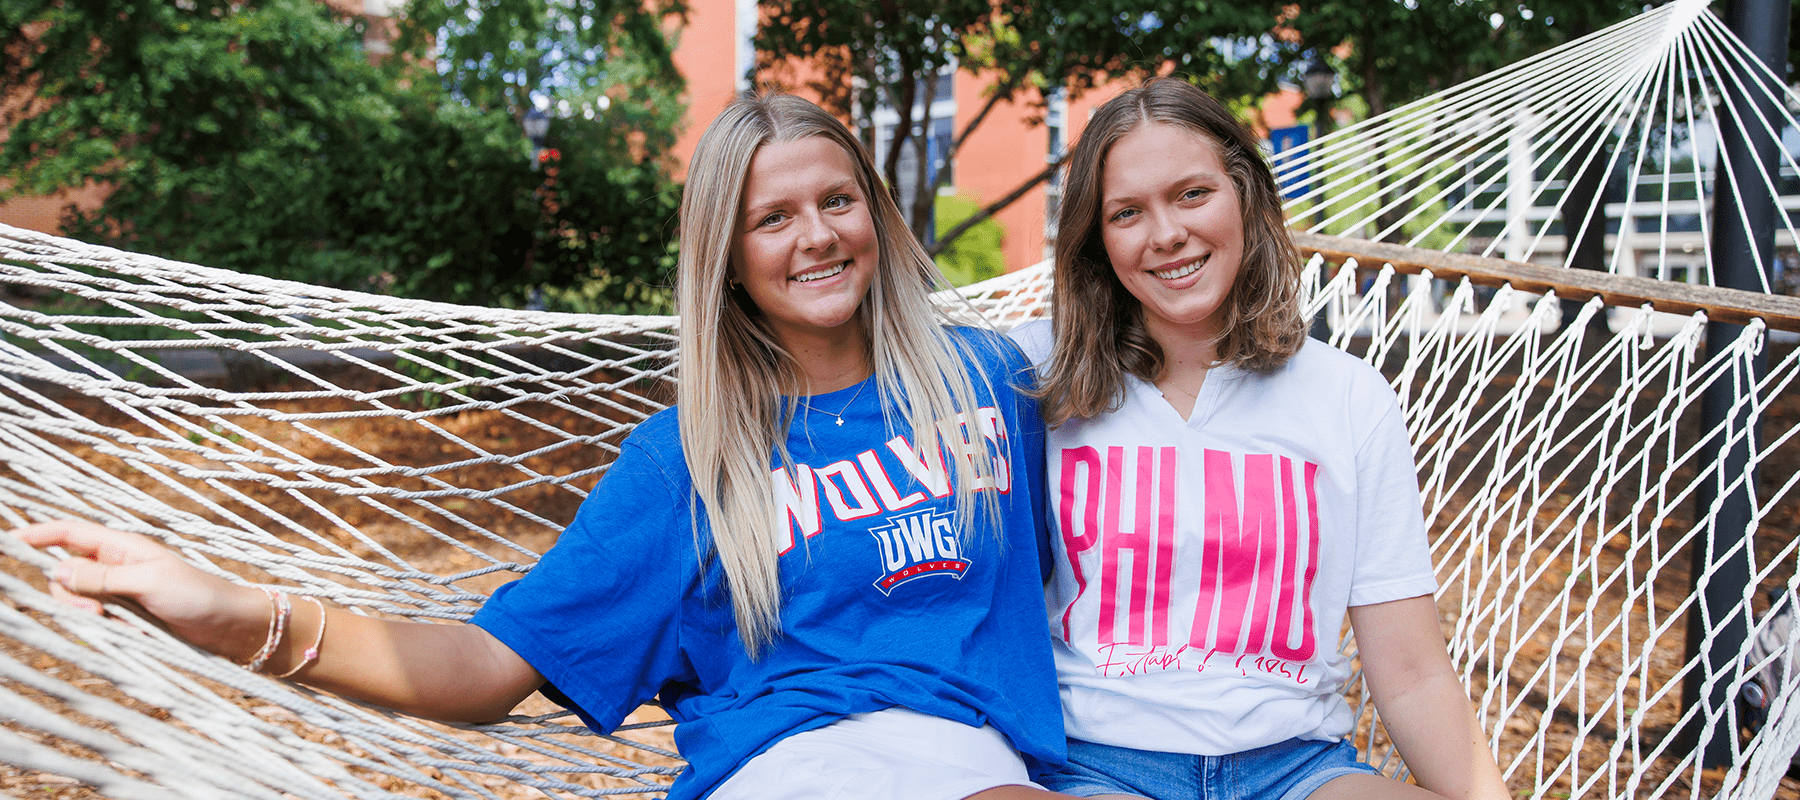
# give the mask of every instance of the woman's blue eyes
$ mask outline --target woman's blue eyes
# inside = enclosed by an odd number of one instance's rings
[[[1213,190],[1203,187],[1194,187],[1186,190],[1179,196],[1180,200],[1185,201],[1198,200]],[[1116,212],[1109,220],[1113,222],[1120,222],[1141,213],[1138,208],[1128,207]]]
[[[847,206],[853,202],[853,198],[846,194],[839,194],[827,198],[821,206],[827,209],[835,209]],[[777,224],[785,220],[790,216],[785,212],[776,212],[765,217],[757,223],[758,227],[765,227]]]

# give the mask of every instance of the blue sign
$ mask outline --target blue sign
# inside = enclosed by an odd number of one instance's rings
[[[1268,135],[1272,155],[1271,164],[1279,183],[1284,199],[1295,199],[1310,191],[1310,166],[1291,166],[1287,163],[1300,155],[1299,151],[1309,140],[1309,127],[1304,124],[1286,128],[1272,129]]]

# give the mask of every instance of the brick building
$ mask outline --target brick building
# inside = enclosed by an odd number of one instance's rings
[[[1112,94],[1102,89],[1072,101],[1053,103],[1045,125],[1027,125],[1033,110],[1019,103],[998,106],[966,142],[952,170],[949,189],[983,204],[1008,194],[1023,181],[1043,170],[1051,153],[1077,136],[1091,108]],[[750,43],[758,20],[755,0],[691,0],[688,25],[681,33],[674,60],[688,82],[688,125],[677,145],[676,156],[684,166],[707,123],[740,92],[751,86],[745,77],[756,61]],[[1041,184],[994,216],[1005,231],[1002,248],[1008,271],[1035,264],[1047,256],[1046,210],[1054,207],[1055,185]],[[934,138],[949,138],[979,111],[983,80],[979,74],[960,71],[943,78],[933,108]],[[875,113],[877,153],[884,146],[883,114]],[[911,174],[904,164],[900,172]]]
[[[952,170],[949,189],[983,204],[1004,196],[1045,167],[1047,158],[1079,136],[1092,109],[1129,85],[1123,82],[1091,91],[1077,98],[1052,102],[1044,125],[1027,124],[1035,111],[1020,102],[997,107],[965,143]],[[751,87],[746,76],[756,62],[750,44],[758,21],[756,0],[691,0],[688,25],[680,34],[674,60],[688,82],[688,121],[675,153],[684,167],[707,123],[739,93]],[[1057,185],[1043,182],[995,216],[1004,229],[1003,252],[1008,271],[1030,266],[1047,257],[1052,233],[1046,221],[1055,214]],[[984,78],[973,72],[959,71],[941,81],[933,108],[934,138],[950,139],[980,110]],[[1265,100],[1258,132],[1294,125],[1294,111],[1302,98],[1297,91],[1284,91]],[[875,113],[877,153],[884,147],[883,114]],[[902,164],[903,184],[912,170]]]
[[[1079,136],[1092,109],[1124,86],[1095,89],[1077,98],[1052,102],[1044,124],[1027,124],[1036,111],[1021,102],[996,107],[964,145],[949,180],[949,190],[984,204],[1012,192],[1020,183],[1044,169],[1046,159]],[[676,145],[677,179],[683,178],[684,169],[707,123],[740,92],[751,87],[746,76],[756,61],[750,44],[759,18],[756,0],[691,0],[687,26],[676,32],[675,64],[687,80],[687,123]],[[1055,211],[1057,186],[1054,181],[1039,184],[994,217],[1004,230],[1002,249],[1007,270],[1017,270],[1046,258],[1053,233],[1047,226]],[[934,137],[947,141],[980,110],[984,78],[973,72],[959,71],[942,77],[933,107]],[[62,209],[69,204],[91,209],[104,200],[106,187],[92,186],[47,197],[22,197],[0,204],[0,222],[55,233]],[[340,12],[362,16],[370,21],[367,45],[371,58],[380,58],[392,29],[388,19],[401,0],[325,0]],[[1264,129],[1291,125],[1298,94],[1290,92],[1264,103]],[[884,144],[883,113],[875,113],[877,153]],[[901,173],[909,177],[913,171],[903,164]]]

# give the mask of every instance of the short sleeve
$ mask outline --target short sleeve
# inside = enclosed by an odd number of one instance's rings
[[[1054,332],[1052,323],[1048,320],[1034,320],[1015,327],[1008,332],[1007,336],[1014,341],[1033,364],[1041,366],[1048,360],[1052,352],[1054,341]]]
[[[1039,557],[1040,581],[1046,583],[1050,580],[1054,567],[1049,510],[1047,503],[1046,470],[1047,437],[1038,401],[1025,390],[1036,385],[1036,373],[1027,355],[1015,350],[1008,366],[1014,386],[1014,414],[1012,428],[1020,438],[1020,455],[1024,462],[1024,469],[1020,470],[1025,486],[1031,492],[1035,543]]]
[[[629,442],[553,547],[524,578],[501,587],[472,620],[516,652],[546,678],[552,698],[576,711],[591,728],[610,731],[624,716],[684,674],[679,635],[684,592],[695,583],[693,539],[687,528],[686,499],[676,496],[661,468],[644,448]]]
[[[1357,550],[1349,606],[1368,605],[1430,594],[1437,589],[1431,561],[1415,467],[1401,412],[1393,395],[1383,384],[1379,396],[1380,417],[1356,453]]]

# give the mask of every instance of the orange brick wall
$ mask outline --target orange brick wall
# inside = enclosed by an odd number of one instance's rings
[[[96,208],[104,199],[106,191],[99,187],[90,186],[73,192],[63,192],[48,196],[20,197],[0,203],[0,224],[54,234],[59,233],[62,210],[72,203],[84,209]],[[36,101],[31,91],[24,91],[0,99],[0,120],[24,113],[28,114],[42,111],[45,105],[42,101]],[[8,129],[0,128],[0,141],[4,141],[12,132]],[[0,190],[10,190],[11,183],[0,182]],[[27,36],[35,32],[27,28]]]
[[[1305,97],[1300,91],[1292,89],[1283,89],[1264,97],[1259,107],[1259,124],[1253,125],[1258,136],[1266,138],[1270,130],[1294,126],[1297,122],[1296,114]]]
[[[737,13],[735,0],[698,0],[690,4],[687,27],[678,29],[678,22],[671,21],[671,30],[679,39],[672,59],[686,80],[687,114],[684,128],[675,146],[674,155],[678,163],[675,179],[684,180],[687,165],[708,123],[735,98],[737,91]]]
[[[63,209],[71,203],[84,210],[91,210],[98,207],[104,200],[107,192],[104,188],[90,185],[81,190],[59,193],[48,196],[22,196],[0,203],[0,223],[12,226],[53,234],[60,234],[60,222]]]
[[[956,191],[984,205],[1000,199],[1046,167],[1049,141],[1047,128],[1025,124],[1031,109],[1024,102],[1015,101],[1000,103],[964,143],[952,170]],[[1043,260],[1045,189],[1041,183],[993,217],[1005,228],[1002,249],[1008,271],[1016,270]],[[953,88],[957,99],[956,130],[960,133],[986,102],[982,94],[988,82],[977,74],[965,71],[956,74]]]

